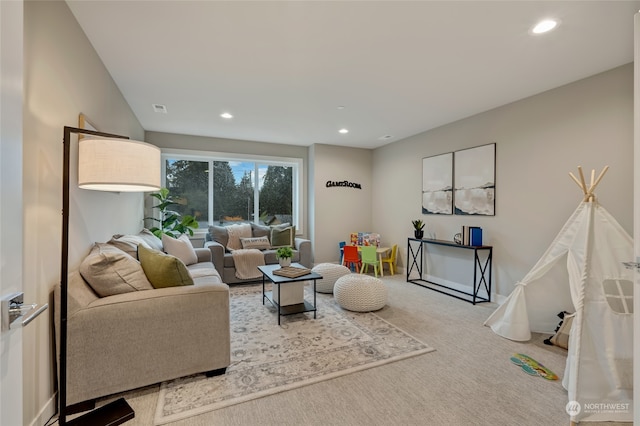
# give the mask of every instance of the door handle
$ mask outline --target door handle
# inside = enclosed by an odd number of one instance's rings
[[[28,325],[33,320],[48,308],[48,304],[41,305],[35,304],[24,304],[24,293],[19,292],[6,295],[0,299],[1,331],[5,331]]]

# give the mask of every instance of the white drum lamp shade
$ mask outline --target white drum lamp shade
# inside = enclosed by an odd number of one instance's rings
[[[161,152],[159,148],[151,144],[125,139],[87,138],[79,140],[78,162],[78,184],[80,188],[84,189],[119,192],[141,192],[158,190],[161,186]]]

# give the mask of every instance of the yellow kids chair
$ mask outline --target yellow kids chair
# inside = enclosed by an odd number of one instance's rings
[[[394,271],[396,263],[397,249],[397,244],[394,244],[391,250],[391,253],[389,257],[383,258],[381,260],[382,262],[380,266],[382,270],[383,267],[386,262],[389,266],[390,274],[394,276]]]

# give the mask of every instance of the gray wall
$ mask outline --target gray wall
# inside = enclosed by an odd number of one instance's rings
[[[581,165],[588,177],[592,168],[598,172],[606,165],[611,166],[596,192],[600,201],[628,232],[632,232],[633,200],[633,65],[629,64],[592,77],[425,132],[375,150],[373,154],[373,186],[378,197],[372,198],[373,228],[386,239],[400,243],[402,262],[406,263],[406,239],[412,232],[410,221],[416,218],[426,219],[426,233],[435,232],[437,238],[451,240],[464,224],[483,227],[484,244],[494,245],[494,287],[500,295],[508,295],[515,284],[536,262],[581,200],[581,191],[569,177],[568,172],[577,173],[577,166]],[[492,217],[421,215],[421,158],[485,144],[496,142],[496,215]]]
[[[80,112],[84,113],[98,130],[129,136],[133,139],[143,139],[143,130],[65,3],[61,1],[29,1],[24,3],[25,75],[23,149],[24,226],[23,235],[24,253],[24,284],[25,300],[51,304],[52,289],[60,280],[61,213],[63,134],[64,125],[78,127]],[[141,230],[143,213],[143,194],[121,194],[82,190],[77,188],[77,142],[72,147],[70,209],[70,266],[73,271],[95,241],[106,241],[115,233],[133,233]],[[52,324],[53,308],[24,330],[24,423],[44,424],[55,411]]]
[[[367,149],[349,148],[327,145],[315,144],[310,150],[310,160],[313,164],[313,175],[310,175],[314,197],[310,207],[314,218],[312,226],[314,233],[312,240],[314,248],[315,263],[330,262],[339,262],[338,242],[348,240],[351,232],[376,232],[372,222],[372,211],[371,207],[375,187],[372,183],[372,171],[371,167],[372,151]],[[326,187],[326,181],[346,181],[360,184],[362,189],[357,189],[350,187]]]

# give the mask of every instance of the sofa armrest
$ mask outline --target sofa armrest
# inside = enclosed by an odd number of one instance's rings
[[[194,248],[195,251],[197,256],[197,263],[208,262],[212,262],[212,255],[211,251],[207,248]]]
[[[230,362],[229,292],[227,284],[213,284],[202,286],[183,286],[133,292],[98,299],[68,318],[68,375],[69,402],[74,403],[170,379],[226,367]]]
[[[212,257],[211,261],[212,261],[216,270],[222,275],[224,270],[224,263],[225,247],[221,244],[214,241],[208,241],[204,243],[204,247],[209,249]]]
[[[308,268],[312,268],[313,264],[312,261],[312,254],[311,241],[306,239],[295,237],[295,246],[296,250],[298,250],[300,257],[299,263]]]

